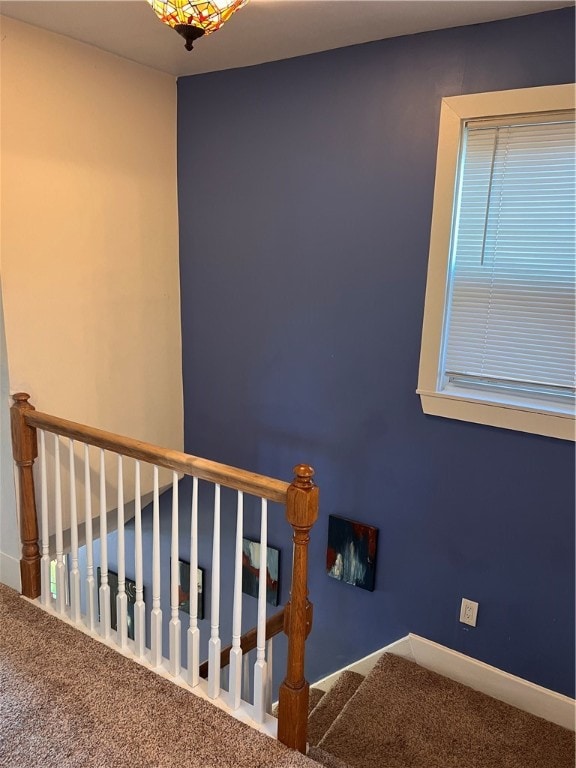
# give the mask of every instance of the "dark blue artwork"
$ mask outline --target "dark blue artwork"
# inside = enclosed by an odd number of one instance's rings
[[[190,563],[180,560],[178,564],[178,609],[186,613],[190,614]],[[204,572],[202,568],[197,568],[197,619],[200,620],[204,619],[204,609],[203,592]]]
[[[375,566],[378,528],[335,516],[330,515],[328,531],[327,566],[328,575],[334,578],[370,591],[374,591],[375,581]]]
[[[260,543],[243,538],[242,587],[243,592],[257,598],[259,589]],[[267,546],[266,571],[266,601],[276,607],[279,603],[279,550]]]
[[[136,584],[132,579],[125,578],[125,590],[127,601],[127,632],[128,638],[134,640],[134,610],[136,599]],[[112,630],[117,630],[117,608],[118,582],[118,576],[116,572],[108,571],[108,583],[110,591],[110,626]],[[98,597],[101,584],[101,570],[99,566],[97,569],[97,577]]]

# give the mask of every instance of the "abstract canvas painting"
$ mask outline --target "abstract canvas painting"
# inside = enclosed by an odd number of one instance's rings
[[[330,515],[328,531],[327,566],[327,573],[331,577],[370,591],[374,591],[375,581],[375,569],[378,528],[336,516]]]
[[[258,598],[260,555],[260,543],[243,538],[242,586],[243,592],[254,597]],[[266,599],[269,604],[275,606],[279,605],[279,550],[267,546]]]
[[[190,564],[184,561],[179,561],[178,566],[178,572],[179,576],[178,587],[179,610],[189,614],[190,612]],[[199,620],[204,619],[204,611],[203,590],[204,572],[202,568],[197,568],[197,617]]]
[[[136,585],[134,581],[127,578],[125,580],[125,591],[127,598],[127,632],[130,639],[134,640],[134,608],[136,600]],[[116,572],[108,571],[108,583],[110,590],[110,626],[112,630],[117,630],[117,606],[118,584],[118,576]],[[98,600],[101,583],[101,570],[98,566],[97,574]]]

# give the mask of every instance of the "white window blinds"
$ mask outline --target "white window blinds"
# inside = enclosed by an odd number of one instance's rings
[[[441,387],[476,387],[556,399],[572,412],[575,381],[575,195],[576,181],[574,116],[563,116],[543,122],[526,122],[510,125],[502,124],[470,123],[465,127],[451,258],[448,310],[445,325]]]

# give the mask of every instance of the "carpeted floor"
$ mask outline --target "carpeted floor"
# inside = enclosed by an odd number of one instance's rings
[[[317,764],[230,717],[210,704],[144,668],[26,602],[10,589],[0,584],[0,766],[6,768],[161,768],[318,768]]]
[[[275,741],[252,730],[205,701],[153,673],[26,602],[13,591],[0,584],[0,764],[1,768],[172,768],[316,768],[320,762],[327,768],[574,768],[574,734],[400,658],[386,654],[364,680],[353,673],[345,674],[326,696],[315,693],[310,717],[311,759],[286,749]]]
[[[411,661],[391,655],[384,655],[374,669],[356,689],[310,755],[329,768],[474,768],[574,768],[574,733],[503,703],[419,666]],[[318,707],[328,709],[330,692],[323,697]]]

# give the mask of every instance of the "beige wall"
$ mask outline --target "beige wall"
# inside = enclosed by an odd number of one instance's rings
[[[0,279],[0,582],[19,590],[20,586],[19,560],[20,556],[20,542],[17,523],[13,466],[11,453],[9,413],[9,389],[3,316],[1,284]]]
[[[1,36],[1,246],[0,257],[10,391],[27,390],[38,409],[177,449],[183,446],[183,426],[177,212],[176,149],[176,79],[78,42],[2,17]]]

